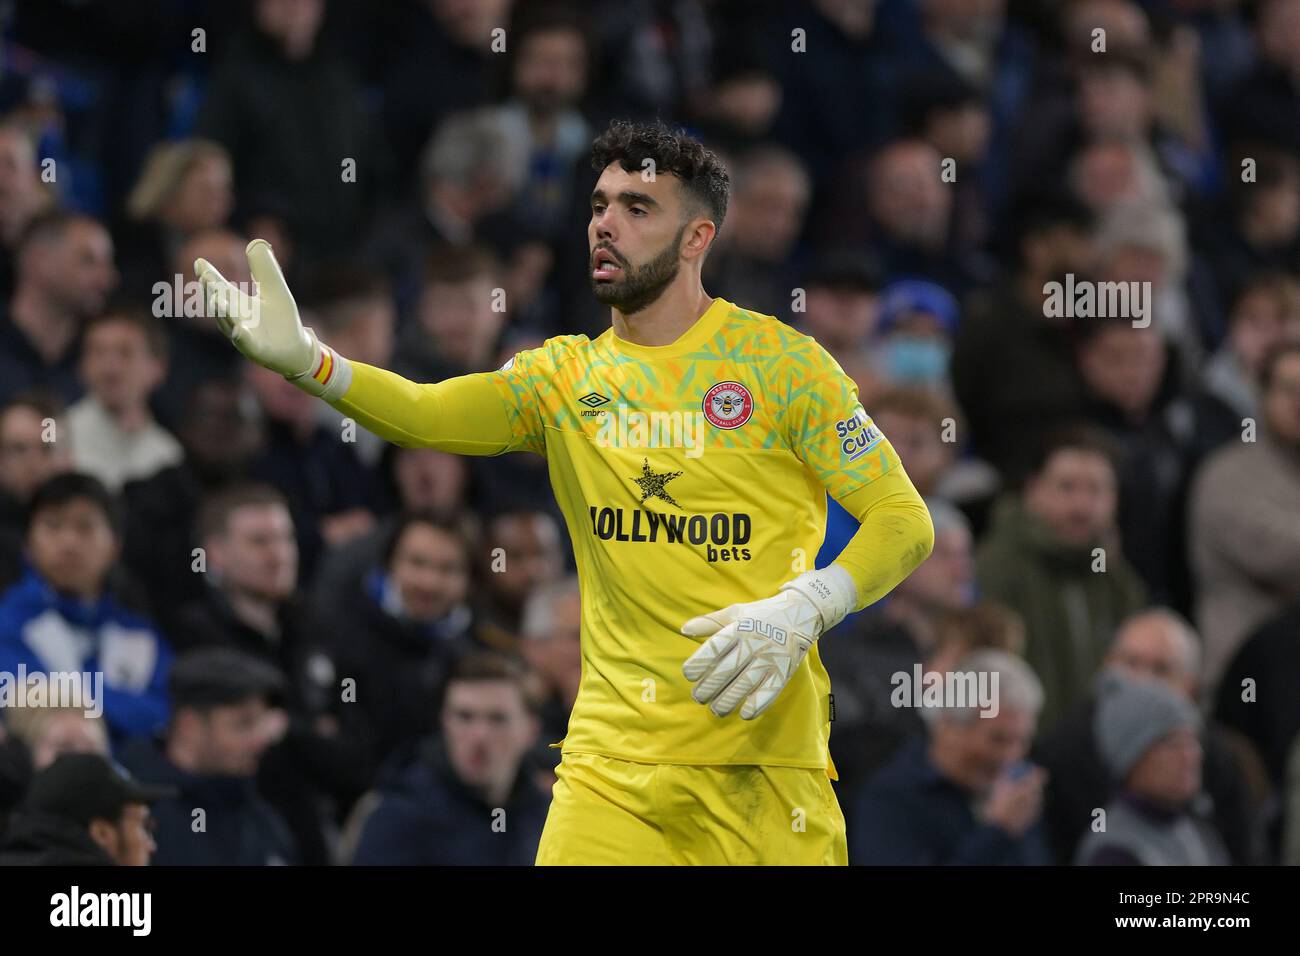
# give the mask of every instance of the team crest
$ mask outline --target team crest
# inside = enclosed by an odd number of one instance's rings
[[[745,424],[751,417],[754,405],[751,393],[743,384],[729,381],[716,384],[708,390],[703,401],[703,411],[708,421],[716,427],[724,429],[735,429]]]

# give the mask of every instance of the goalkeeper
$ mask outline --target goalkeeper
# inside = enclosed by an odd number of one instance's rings
[[[526,450],[543,455],[573,543],[582,593],[582,674],[537,860],[538,864],[842,864],[846,862],[845,823],[830,783],[836,774],[828,751],[834,699],[815,642],[847,614],[879,600],[926,558],[934,541],[929,515],[893,450],[859,403],[856,387],[823,347],[774,318],[706,294],[700,268],[724,220],[730,183],[721,161],[697,142],[664,126],[615,123],[593,143],[593,166],[600,175],[592,196],[588,237],[592,293],[611,310],[612,327],[595,339],[562,335],[516,355],[500,369],[424,385],[338,355],[304,326],[268,243],[255,239],[247,248],[258,297],[245,297],[202,259],[195,264],[211,311],[238,349],[391,442],[476,456]],[[824,533],[827,491],[863,524],[833,564],[810,570]]]

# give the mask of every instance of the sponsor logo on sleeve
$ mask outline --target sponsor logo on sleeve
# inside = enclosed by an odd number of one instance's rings
[[[883,434],[867,415],[862,407],[858,406],[850,417],[835,423],[836,435],[840,442],[842,456],[845,463],[853,462],[876,446],[883,438]]]

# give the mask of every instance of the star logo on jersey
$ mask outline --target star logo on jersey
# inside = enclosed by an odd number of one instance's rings
[[[665,490],[666,483],[680,476],[685,473],[681,471],[658,473],[653,472],[648,464],[648,459],[643,459],[643,470],[642,475],[631,479],[638,485],[642,493],[640,503],[644,503],[650,498],[659,498],[682,510],[682,506]]]

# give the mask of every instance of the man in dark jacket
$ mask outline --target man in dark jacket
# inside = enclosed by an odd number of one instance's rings
[[[174,796],[174,789],[141,784],[118,766],[98,754],[64,754],[34,778],[19,811],[14,815],[0,850],[0,866],[89,866],[112,865],[147,866],[155,847],[149,831],[149,804]]]
[[[1050,772],[1044,818],[1057,862],[1068,865],[1092,821],[1093,810],[1104,805],[1114,789],[1095,739],[1097,691],[1078,703],[1037,743],[1035,759]],[[1200,649],[1198,637],[1185,620],[1164,608],[1152,608],[1131,616],[1120,628],[1105,660],[1105,670],[1158,680],[1192,703],[1199,687]],[[1200,735],[1204,758],[1205,790],[1213,805],[1208,809],[1235,865],[1262,863],[1260,838],[1242,769],[1221,728],[1211,722]]]
[[[298,565],[293,523],[282,495],[265,485],[232,486],[204,501],[198,517],[197,538],[207,558],[206,596],[178,612],[172,635],[179,650],[217,646],[245,652],[279,669],[286,679],[285,707],[290,719],[285,738],[269,750],[258,771],[259,791],[275,806],[292,829],[305,864],[324,864],[331,858],[326,836],[336,815],[341,815],[371,782],[374,763],[361,715],[353,703],[344,704],[344,679],[324,645],[310,608],[297,595]]]
[[[855,829],[850,835],[850,863],[857,865],[1044,865],[1051,862],[1040,821],[1044,771],[1025,763],[1042,699],[1042,688],[1021,659],[1002,651],[981,650],[968,655],[953,668],[953,673],[978,678],[986,674],[995,707],[946,697],[939,709],[924,711],[931,729],[929,740],[913,739],[870,779],[854,804]]]
[[[549,805],[549,798],[539,788],[525,755],[538,737],[539,723],[522,671],[507,659],[490,653],[464,657],[448,682],[442,712],[442,740],[432,740],[412,763],[394,773],[381,788],[379,802],[365,823],[352,865],[532,865]]]
[[[283,689],[280,672],[249,655],[218,647],[191,651],[179,659],[168,683],[174,712],[164,739],[133,741],[122,755],[123,763],[141,779],[174,787],[179,795],[155,804],[157,854],[154,862],[159,865],[271,865],[296,863],[299,856],[287,826],[273,808],[256,793],[255,776],[263,754],[288,723],[284,712],[272,706]]]

